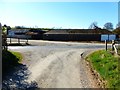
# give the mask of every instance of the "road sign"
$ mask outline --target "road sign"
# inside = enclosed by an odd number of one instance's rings
[[[107,52],[107,41],[109,41],[116,40],[116,36],[117,35],[113,34],[108,35],[110,34],[105,34],[101,35],[101,41],[105,41],[105,49]]]
[[[101,35],[101,41],[105,41],[105,40],[109,41],[116,40],[116,36],[117,35],[113,34],[108,35],[110,34],[105,34]]]
[[[101,35],[101,41],[103,41],[108,40],[109,36],[108,38],[108,34],[105,34]]]
[[[115,40],[116,39],[116,35],[112,34],[114,35],[109,35],[109,40]]]

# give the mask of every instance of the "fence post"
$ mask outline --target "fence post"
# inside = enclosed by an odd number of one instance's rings
[[[11,36],[10,38],[10,45],[11,43]]]
[[[28,44],[28,38],[27,36],[27,40],[26,44]]]
[[[20,44],[20,40],[18,36],[18,44]]]

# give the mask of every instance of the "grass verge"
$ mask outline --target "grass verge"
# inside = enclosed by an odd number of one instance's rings
[[[120,58],[113,55],[108,51],[102,50],[98,50],[100,51],[96,51],[91,54],[90,55],[86,57],[86,60],[91,64],[93,69],[97,71],[100,75],[100,76],[102,79],[102,80],[106,82],[105,85],[106,88],[120,88],[120,80],[119,75],[120,77],[119,68],[120,68],[119,65],[120,63],[119,62]]]
[[[9,51],[15,56],[16,56],[17,59],[18,57],[18,63],[21,63],[22,59],[22,57],[21,53],[17,52]]]
[[[120,47],[118,47],[118,53],[120,56]]]
[[[8,71],[18,65],[19,65],[22,60],[22,55],[18,52],[9,51],[3,50],[2,53],[2,67],[3,73]]]

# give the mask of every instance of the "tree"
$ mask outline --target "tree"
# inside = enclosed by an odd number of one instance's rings
[[[120,27],[116,28],[114,31],[113,29],[113,33],[118,34],[120,35]]]
[[[11,28],[11,27],[6,25],[5,23],[2,27],[2,29],[3,33],[8,34],[8,30],[12,29]]]
[[[21,26],[15,26],[15,29],[25,29],[27,27]]]
[[[120,28],[120,22],[118,22],[118,25],[117,23],[116,28]]]
[[[94,22],[90,24],[89,29],[94,29],[98,28],[97,22]]]
[[[4,50],[7,50],[7,25],[3,25],[5,26],[2,26],[2,45]]]
[[[2,26],[2,32],[3,34],[7,34],[7,25],[6,24]]]
[[[106,22],[108,23],[105,23],[103,28],[109,30],[113,30],[114,28],[113,29],[113,24],[110,22]]]
[[[12,28],[9,26],[7,26],[7,30],[10,30]]]

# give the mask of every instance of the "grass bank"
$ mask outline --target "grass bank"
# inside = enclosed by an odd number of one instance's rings
[[[91,64],[92,68],[93,69],[97,71],[99,73],[102,80],[105,81],[105,87],[108,88],[117,88],[119,87],[120,89],[120,77],[119,79],[120,75],[119,71],[120,69],[119,69],[120,67],[119,66],[120,58],[113,55],[108,51],[102,50],[98,50],[100,51],[96,51],[91,54],[90,55],[86,57],[86,60]]]
[[[120,47],[118,47],[118,53],[120,56]]]
[[[8,51],[3,50],[2,53],[2,67],[3,73],[8,71],[18,65],[19,65],[22,60],[22,56],[21,53],[18,52]]]

